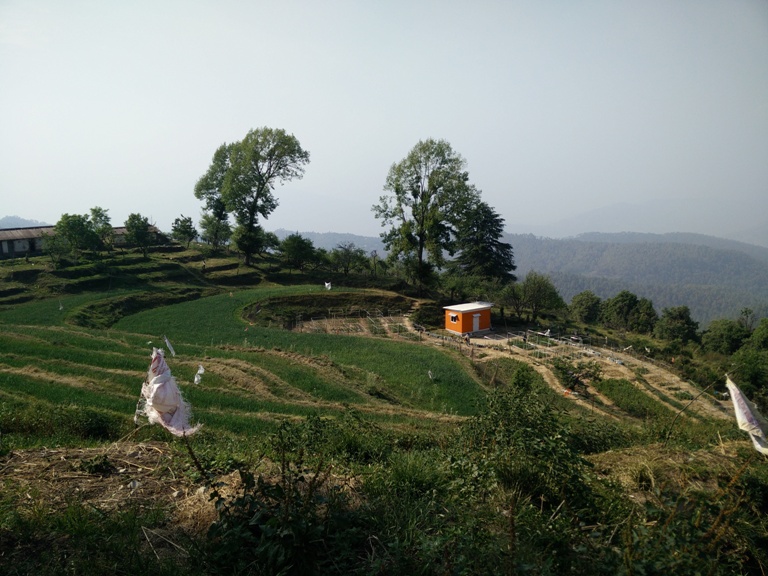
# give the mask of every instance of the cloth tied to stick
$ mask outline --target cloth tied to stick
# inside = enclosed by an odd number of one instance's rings
[[[160,425],[176,436],[190,435],[199,430],[201,424],[190,426],[191,409],[189,405],[183,398],[176,382],[166,362],[163,349],[153,348],[151,361],[146,380],[142,385],[141,396],[137,405],[134,422],[138,423],[139,416],[146,416],[150,423]]]
[[[766,430],[768,430],[768,422],[765,418],[758,410],[755,404],[747,399],[735,383],[726,374],[726,385],[733,403],[737,423],[740,429],[748,433],[755,449],[763,454],[768,455],[768,441],[766,438]]]

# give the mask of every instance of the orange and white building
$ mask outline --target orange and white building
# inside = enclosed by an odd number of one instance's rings
[[[450,332],[461,335],[473,334],[478,333],[487,332],[491,330],[491,310],[494,304],[487,302],[480,302],[476,302],[453,305],[444,307],[445,313],[445,329]]]

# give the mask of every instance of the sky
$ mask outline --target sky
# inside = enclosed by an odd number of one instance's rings
[[[470,179],[514,234],[619,204],[643,214],[672,207],[662,220],[669,230],[706,233],[768,225],[768,3],[764,0],[531,0],[245,1],[223,0],[0,0],[0,213],[54,224],[62,214],[87,214],[94,205],[107,209],[114,225],[122,225],[130,213],[140,213],[166,232],[181,214],[199,221],[202,205],[192,192],[220,144],[242,140],[249,130],[262,127],[281,128],[294,135],[311,156],[303,178],[276,187],[279,206],[262,225],[268,229],[377,235],[384,230],[371,209],[382,194],[387,171],[422,139],[445,139],[465,160]],[[650,231],[648,220],[638,218],[634,232]]]

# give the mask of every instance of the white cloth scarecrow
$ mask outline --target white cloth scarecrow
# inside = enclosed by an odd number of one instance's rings
[[[139,416],[146,416],[150,423],[160,425],[176,436],[187,436],[197,432],[202,425],[190,426],[191,409],[188,403],[184,401],[175,379],[166,363],[163,350],[154,347],[146,380],[142,385],[141,396],[137,405],[134,422],[138,423]]]

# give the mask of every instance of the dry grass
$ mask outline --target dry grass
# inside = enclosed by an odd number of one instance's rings
[[[748,443],[743,441],[722,443],[717,447],[693,451],[687,451],[656,445],[638,446],[622,450],[614,450],[586,457],[594,466],[594,470],[598,475],[618,482],[629,494],[632,499],[638,502],[643,502],[654,499],[657,491],[663,489],[668,492],[683,494],[690,491],[715,493],[723,482],[727,483],[736,475],[743,464],[743,458],[738,455],[739,449],[748,448]]]

